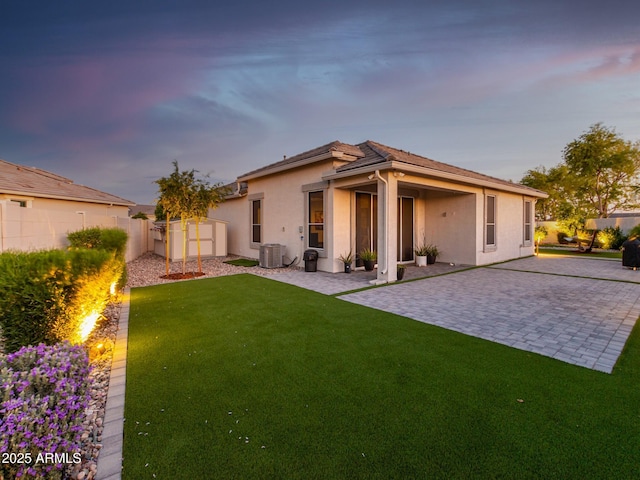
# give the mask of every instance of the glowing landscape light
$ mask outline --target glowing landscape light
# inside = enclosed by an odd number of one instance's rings
[[[79,335],[82,342],[86,341],[86,340],[94,328],[97,321],[100,317],[100,312],[94,311],[84,318],[81,323],[79,329]]]

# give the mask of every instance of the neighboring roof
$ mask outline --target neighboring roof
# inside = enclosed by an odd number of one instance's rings
[[[142,213],[149,216],[155,216],[156,205],[135,204],[135,205],[130,206],[129,211],[129,215],[135,215],[138,213]]]
[[[353,145],[343,143],[338,141],[335,141],[322,146],[299,154],[292,157],[286,157],[282,160],[249,172],[238,177],[239,182],[249,179],[267,175],[309,164],[319,160],[334,158],[350,161],[360,157],[364,156],[363,152],[357,147]]]
[[[33,167],[27,167],[0,160],[0,193],[55,199],[70,200],[113,205],[134,206],[134,202],[82,185],[74,184],[72,180],[50,172]]]
[[[543,197],[547,196],[544,192],[524,185],[508,181],[437,161],[418,155],[371,141],[366,141],[356,146],[364,153],[364,157],[342,166],[336,169],[336,173],[348,172],[353,170],[385,164],[400,164],[409,165],[423,169],[435,177],[442,177],[472,184],[491,184],[512,190],[515,188],[519,190],[529,191],[534,196]],[[395,165],[401,167],[403,165]]]

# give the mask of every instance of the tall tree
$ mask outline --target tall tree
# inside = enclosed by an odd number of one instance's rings
[[[577,214],[575,203],[575,187],[573,179],[569,174],[566,165],[560,164],[549,169],[542,166],[528,171],[521,181],[522,184],[548,193],[548,198],[536,200],[536,215],[539,220],[558,219],[571,217]]]
[[[520,183],[545,191],[549,194],[549,198],[536,202],[538,218],[570,221],[574,223],[581,223],[590,216],[605,217],[617,209],[627,209],[636,208],[638,203],[638,186],[640,171],[640,143],[633,144],[621,138],[615,131],[599,123],[592,126],[589,130],[566,146],[563,151],[564,162],[549,169],[541,167],[528,171]]]
[[[570,173],[576,180],[576,200],[601,219],[607,217],[616,210],[622,208],[636,208],[636,190],[639,179],[640,167],[640,145],[626,141],[617,134],[614,129],[605,127],[600,122],[591,126],[589,130],[567,145],[563,152],[564,161]]]

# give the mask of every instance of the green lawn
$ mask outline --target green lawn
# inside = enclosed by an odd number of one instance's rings
[[[381,312],[257,276],[239,275],[132,289],[131,298],[125,412],[124,479],[168,478],[173,479],[266,479],[545,478],[637,478],[639,473],[640,421],[640,339],[637,327],[611,376]]]

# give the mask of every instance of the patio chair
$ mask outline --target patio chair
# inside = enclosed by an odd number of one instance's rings
[[[578,247],[578,252],[581,253],[591,253],[593,249],[595,242],[597,236],[598,230],[594,230],[592,238],[590,243],[588,247],[583,246],[579,238],[577,239]]]

